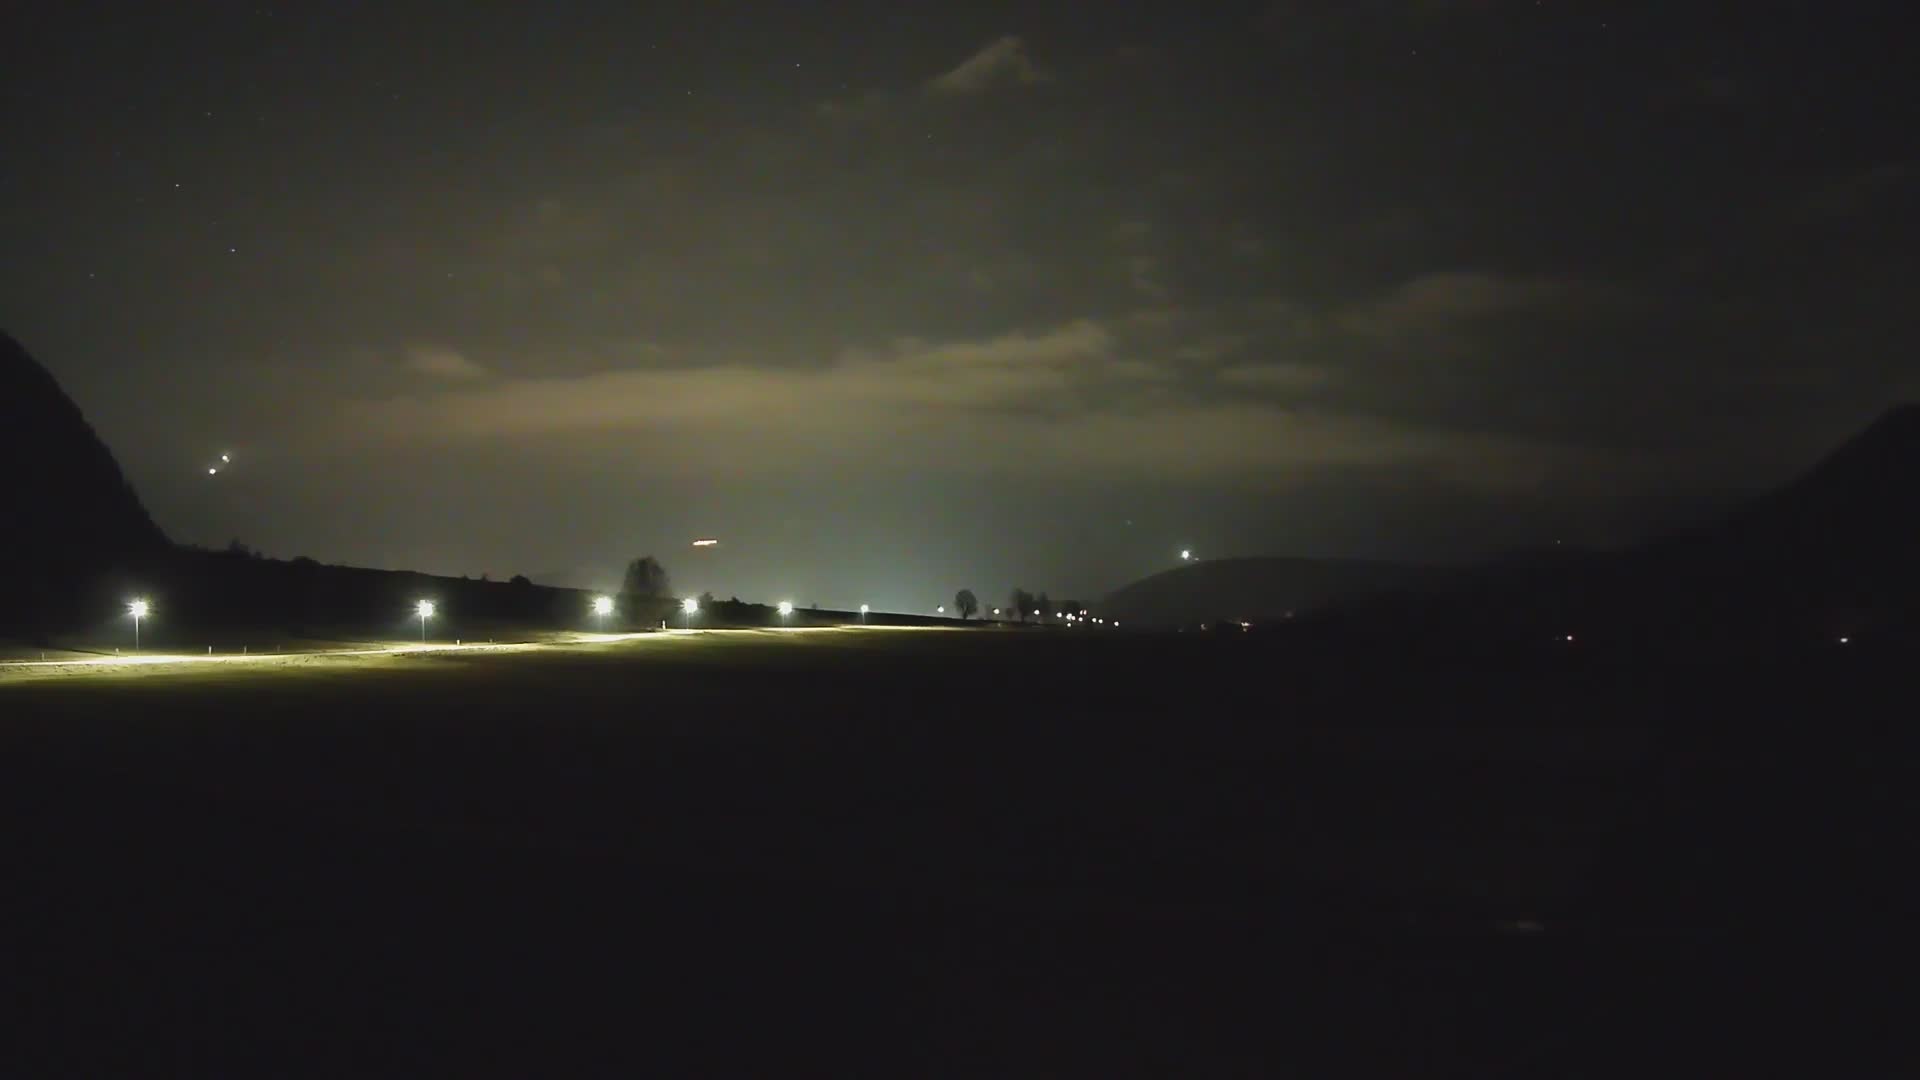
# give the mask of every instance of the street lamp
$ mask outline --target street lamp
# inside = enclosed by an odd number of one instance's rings
[[[789,619],[794,609],[794,607],[791,601],[780,601],[777,606],[777,610],[784,622]]]
[[[430,600],[419,600],[416,605],[416,613],[420,620],[421,628],[421,640],[424,645],[426,641],[426,634],[427,620],[434,616],[436,610],[434,602]]]
[[[692,617],[699,612],[699,604],[696,598],[689,597],[683,600],[681,609],[686,618],[686,629],[690,630]]]
[[[859,610],[862,624],[866,623],[869,610],[869,605],[865,603],[860,605]]]
[[[149,603],[144,599],[135,599],[128,604],[128,612],[133,621],[135,642],[134,646],[137,652],[140,647],[140,621],[149,614]]]
[[[596,617],[599,629],[604,632],[605,617],[612,613],[614,606],[613,600],[606,596],[597,596],[592,603],[592,611]]]
[[[1180,558],[1184,561],[1189,561],[1192,559],[1192,555],[1191,551],[1187,549],[1183,549],[1180,553]]]
[[[944,605],[936,606],[936,614],[944,614],[945,610]]]

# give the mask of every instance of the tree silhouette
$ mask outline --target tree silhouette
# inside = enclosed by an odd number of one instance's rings
[[[655,599],[671,595],[670,581],[664,567],[651,555],[632,560],[626,569],[622,590],[625,595],[638,598]]]
[[[1042,592],[1038,597],[1036,602],[1038,619],[1042,622],[1047,621],[1054,610],[1046,593]]]
[[[1034,596],[1022,588],[1016,587],[1011,593],[1009,605],[1019,621],[1025,622],[1029,614],[1037,610]]]
[[[969,589],[960,589],[955,596],[955,608],[960,613],[963,620],[970,618],[979,611],[979,603],[974,593]]]

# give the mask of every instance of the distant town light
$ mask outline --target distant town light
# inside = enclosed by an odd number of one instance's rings
[[[223,463],[229,463],[230,459],[229,455],[223,452],[220,456]]]
[[[1180,553],[1180,558],[1184,561],[1189,561],[1192,557],[1191,551],[1187,549],[1183,549]]]
[[[1844,645],[1850,643],[1850,636],[1840,636],[1838,639],[1838,643]]]
[[[213,467],[209,467],[207,470],[208,475],[216,475],[218,470]]]

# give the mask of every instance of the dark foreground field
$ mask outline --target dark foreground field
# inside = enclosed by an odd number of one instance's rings
[[[1426,668],[1389,657],[1306,658],[1266,641],[1001,632],[721,633],[512,655],[421,655],[378,667],[158,673],[0,686],[0,929],[10,1038],[0,1043],[0,1073],[311,1075],[1260,1075],[1311,1062],[1310,1074],[1709,1075],[1792,1060],[1828,1067],[1885,1060],[1899,995],[1886,953],[1906,915],[1904,806],[1916,768],[1895,733],[1912,713],[1903,658],[1836,654],[1684,671],[1572,656]]]

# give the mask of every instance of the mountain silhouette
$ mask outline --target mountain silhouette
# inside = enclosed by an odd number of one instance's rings
[[[1688,652],[1920,637],[1920,404],[1893,408],[1795,478],[1706,525],[1617,552],[1549,551],[1522,553],[1460,570],[1339,560],[1260,558],[1216,560],[1168,570],[1114,592],[1102,606],[1108,615],[1145,625],[1187,624],[1226,617],[1262,621],[1293,610],[1314,627],[1337,627],[1413,647],[1508,649],[1520,643],[1586,644]]]
[[[1651,580],[1676,588],[1716,614],[1810,628],[1832,634],[1911,624],[1920,601],[1920,468],[1920,404],[1894,408],[1793,480],[1737,509],[1715,524],[1651,545],[1629,562],[1630,567]]]
[[[8,602],[0,605],[34,619],[63,602],[72,606],[74,588],[118,569],[142,563],[168,550],[168,540],[142,505],[113,456],[57,381],[13,338],[0,331],[0,457],[9,464],[10,506],[0,525],[0,575],[4,575]]]
[[[1222,619],[1268,621],[1306,612],[1378,592],[1421,586],[1445,573],[1433,567],[1361,560],[1270,557],[1207,559],[1168,569],[1116,590],[1100,602],[1098,614],[1141,626],[1185,626]]]

